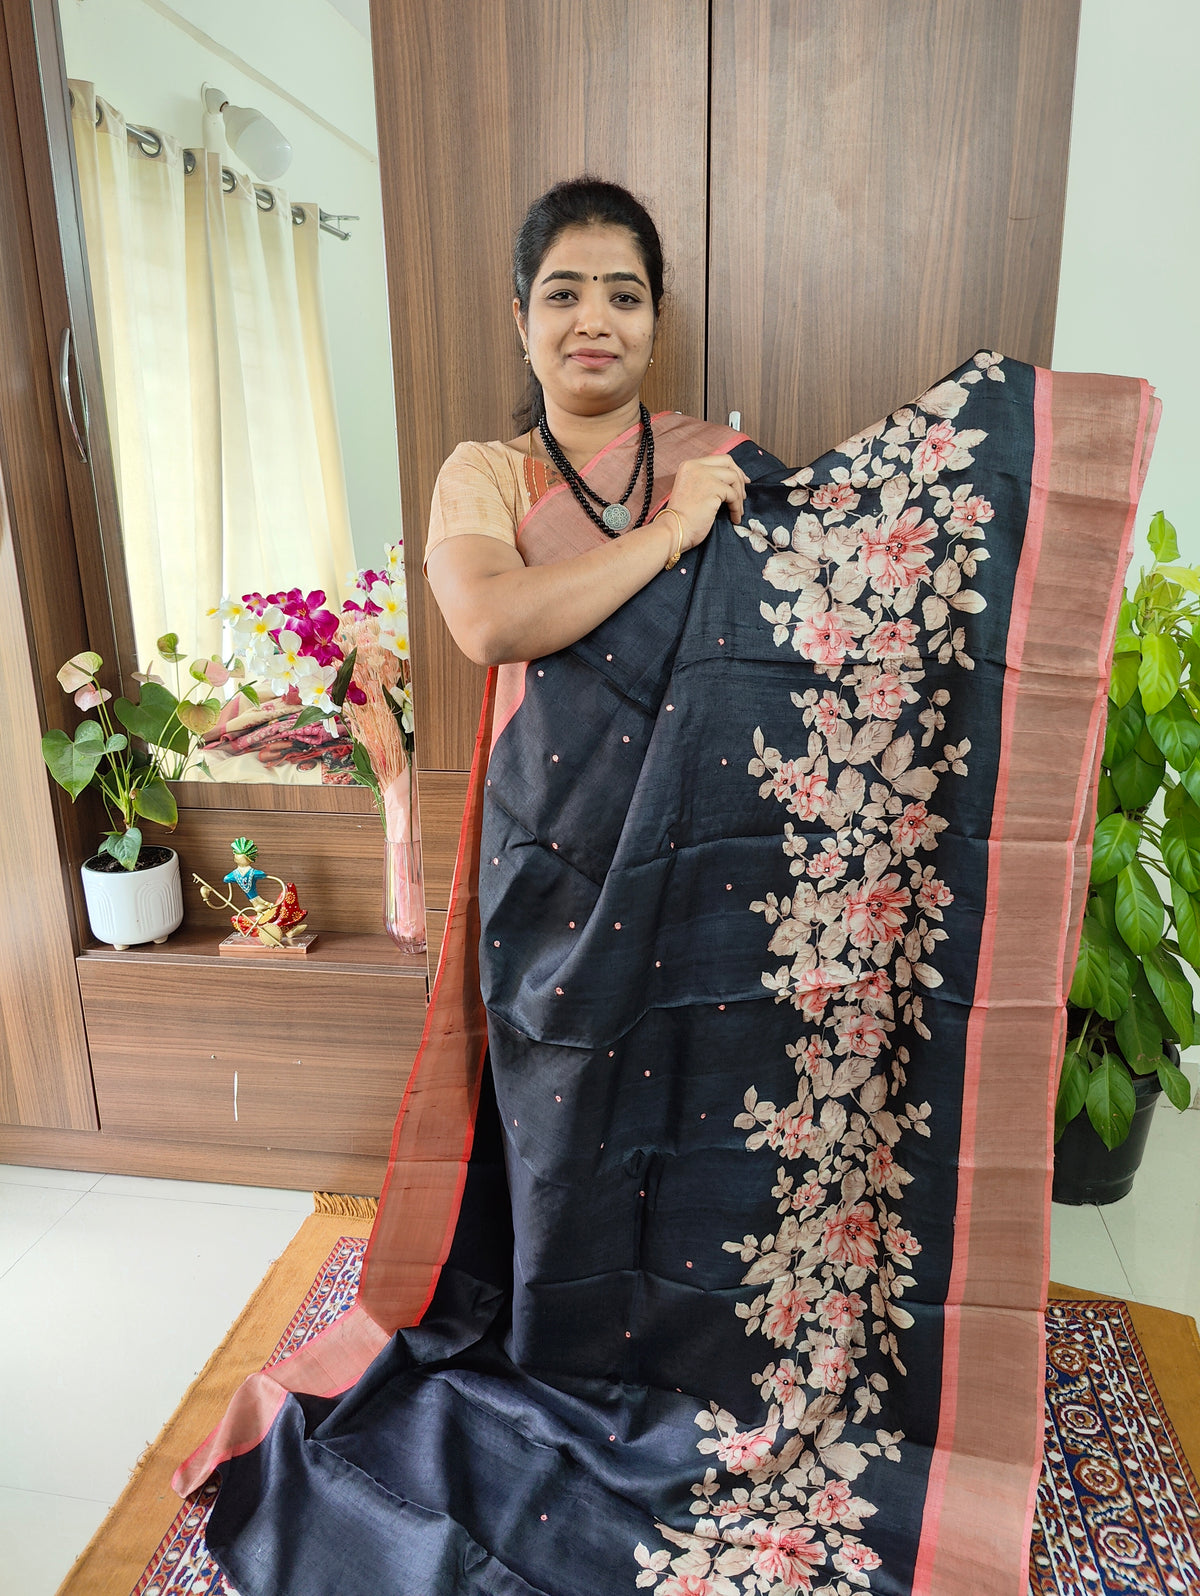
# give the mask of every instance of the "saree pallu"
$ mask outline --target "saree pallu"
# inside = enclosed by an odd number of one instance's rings
[[[738,434],[668,417],[658,447],[666,463],[724,447],[752,478],[740,527],[721,517],[709,538],[571,649],[490,677],[443,954],[355,1309],[298,1356],[247,1382],[220,1429],[179,1473],[181,1490],[222,1469],[208,1543],[241,1596],[622,1596],[638,1588],[662,1596],[1021,1596],[1040,1452],[1052,1106],[1087,871],[1109,652],[1157,406],[1144,382],[1055,374],[983,353],[917,400],[805,469],[790,472]],[[519,534],[527,562],[559,559],[599,538],[564,491],[538,502]],[[628,476],[630,433],[587,468],[602,494]]]

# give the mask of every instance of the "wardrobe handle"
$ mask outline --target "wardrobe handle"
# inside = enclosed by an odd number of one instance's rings
[[[69,323],[63,330],[60,346],[59,373],[60,393],[69,425],[81,459],[85,463],[88,458],[87,449],[75,417],[70,388],[71,344],[71,327]],[[79,384],[85,433],[88,425],[88,415],[86,398],[81,378]]]

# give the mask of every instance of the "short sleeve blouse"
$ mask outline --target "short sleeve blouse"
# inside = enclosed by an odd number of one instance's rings
[[[518,529],[529,509],[559,478],[539,460],[532,459],[500,441],[460,443],[444,463],[435,482],[425,552],[426,562],[432,549],[450,537],[467,534],[490,536],[515,549]]]

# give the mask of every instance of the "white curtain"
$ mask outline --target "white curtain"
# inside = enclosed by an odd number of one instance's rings
[[[127,131],[124,117],[85,82],[71,80],[72,115],[92,291],[139,659],[145,665],[161,633],[175,631],[188,655],[220,652],[220,625],[204,613],[224,595],[298,587],[341,599],[354,558],[321,295],[316,204],[293,207],[283,190],[224,175],[217,155],[196,149],[191,173],[179,143],[155,129],[162,150],[149,155]]]

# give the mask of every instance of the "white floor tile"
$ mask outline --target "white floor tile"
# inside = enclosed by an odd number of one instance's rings
[[[0,1596],[54,1596],[63,1578],[108,1511],[109,1503],[0,1487]]]
[[[1129,1283],[1114,1245],[1106,1229],[1099,1209],[1090,1205],[1074,1206],[1052,1204],[1050,1279],[1060,1284],[1126,1297],[1130,1295]]]
[[[300,1225],[296,1212],[210,1202],[196,1203],[94,1190],[76,1198],[72,1210],[0,1280],[0,1368],[4,1369],[5,1454],[0,1463],[0,1485],[68,1496],[115,1499],[143,1448],[154,1436],[244,1305],[272,1259],[281,1253]]]
[[[0,1279],[86,1195],[76,1190],[15,1184],[0,1187]]]
[[[78,1191],[85,1191],[92,1188],[103,1178],[101,1174],[93,1172],[82,1172],[32,1166],[19,1166],[0,1163],[0,1184],[28,1185]]]
[[[1129,1281],[1133,1299],[1200,1317],[1200,1115],[1190,1109],[1180,1114],[1161,1101],[1155,1113],[1145,1155],[1129,1196],[1099,1210]]]
[[[108,1194],[157,1198],[165,1201],[210,1203],[248,1208],[276,1209],[306,1215],[313,1211],[313,1198],[311,1190],[301,1191],[170,1180],[109,1174],[99,1177],[94,1191]]]

